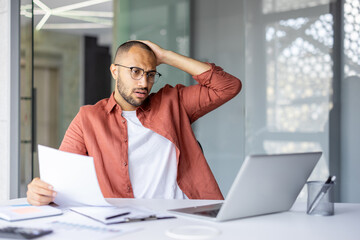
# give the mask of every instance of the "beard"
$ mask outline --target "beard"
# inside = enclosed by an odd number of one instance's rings
[[[119,93],[126,102],[133,106],[138,107],[143,103],[145,99],[141,100],[137,100],[132,97],[131,94],[135,92],[137,90],[144,90],[148,92],[148,89],[146,88],[135,88],[131,90],[131,91],[122,84],[120,82],[120,78],[118,78],[117,81],[117,89]],[[130,92],[129,93],[129,94],[126,93]]]

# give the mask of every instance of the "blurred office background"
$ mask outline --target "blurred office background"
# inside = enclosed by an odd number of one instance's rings
[[[82,105],[95,103],[99,100],[110,96],[114,85],[109,69],[114,52],[119,44],[130,39],[148,39],[163,47],[203,61],[214,62],[243,81],[243,90],[237,97],[197,121],[192,127],[204,150],[205,155],[224,195],[226,195],[245,157],[251,154],[265,154],[322,151],[323,155],[310,179],[325,180],[329,174],[337,175],[336,200],[344,202],[360,202],[360,188],[356,185],[360,180],[360,151],[358,146],[360,141],[360,112],[359,108],[360,74],[360,0],[135,0],[32,0],[22,0],[8,7],[19,17],[19,93],[11,96],[3,95],[4,104],[18,102],[19,107],[18,118],[18,139],[13,140],[10,147],[18,143],[19,154],[9,151],[6,135],[2,138],[0,168],[3,173],[0,180],[0,199],[26,196],[26,185],[38,174],[37,143],[58,148],[69,124]],[[194,80],[186,74],[169,66],[160,66],[157,70],[163,74],[162,80],[153,87],[154,92],[166,84],[195,84]],[[1,115],[2,124],[0,130],[5,131],[12,124],[3,110]],[[8,167],[13,168],[10,175],[5,172]],[[9,191],[9,181],[14,183]]]

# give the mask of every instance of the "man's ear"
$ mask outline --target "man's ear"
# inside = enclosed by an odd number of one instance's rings
[[[110,71],[112,75],[112,76],[116,81],[118,77],[118,74],[117,67],[113,64],[111,64],[110,67]]]

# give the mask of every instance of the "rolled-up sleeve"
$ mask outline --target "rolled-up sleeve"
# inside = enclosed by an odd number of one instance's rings
[[[242,84],[240,80],[232,75],[226,72],[220,67],[209,63],[211,69],[199,75],[193,76],[193,77],[199,84],[194,85],[182,88],[180,94],[182,102],[191,122],[193,122],[202,116],[220,106],[234,97],[239,93],[242,87]]]
[[[87,155],[87,150],[84,141],[83,131],[81,121],[81,109],[69,126],[66,132],[60,147],[59,150],[74,153],[83,155]]]

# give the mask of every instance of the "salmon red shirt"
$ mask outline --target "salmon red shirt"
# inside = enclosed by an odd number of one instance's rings
[[[137,116],[142,125],[170,140],[176,146],[177,172],[177,183],[181,190],[191,199],[223,199],[221,192],[192,131],[191,124],[202,116],[228,101],[239,93],[242,85],[239,79],[223,71],[221,67],[211,64],[211,69],[199,75],[192,77],[199,83],[191,86],[178,85],[174,87],[166,85],[156,93],[152,93],[136,111]],[[101,100],[94,105],[89,105],[81,107],[79,112],[73,120],[67,130],[59,150],[90,156],[93,157],[100,188],[105,198],[134,198],[129,176],[128,163],[128,145],[127,122],[123,116],[121,107],[115,102],[114,93],[109,98]]]

